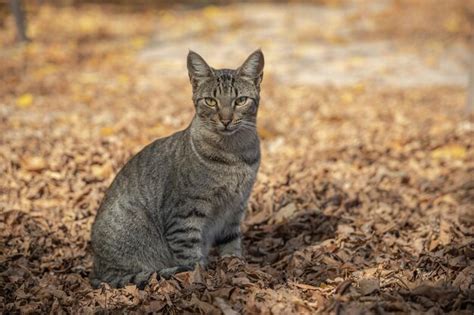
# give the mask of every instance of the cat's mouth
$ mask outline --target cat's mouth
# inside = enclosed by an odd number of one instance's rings
[[[224,126],[223,125],[218,127],[217,130],[220,134],[227,136],[234,134],[239,128],[239,124],[230,124],[232,125]]]
[[[233,126],[235,127],[227,127],[219,128],[218,132],[226,136],[234,134],[238,129],[238,126]]]

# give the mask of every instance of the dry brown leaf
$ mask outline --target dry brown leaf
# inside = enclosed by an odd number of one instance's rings
[[[29,171],[41,171],[47,168],[49,166],[48,165],[45,158],[38,156],[31,156],[33,157],[28,157],[23,160],[23,168]]]
[[[296,205],[293,203],[291,203],[278,210],[276,213],[273,218],[273,221],[277,224],[281,223],[293,216],[296,213],[297,209]]]
[[[365,278],[367,279],[363,279],[358,282],[359,288],[360,293],[363,295],[369,295],[380,290],[380,283],[379,279],[373,278]]]
[[[474,284],[474,266],[467,266],[459,273],[453,282],[453,286],[460,288],[461,290],[465,290],[469,289],[470,286]]]
[[[441,245],[445,246],[450,244],[451,241],[450,224],[446,219],[442,218],[440,223],[439,234],[439,240],[441,244]]]
[[[214,306],[213,305],[198,299],[194,293],[189,303],[189,305],[194,307],[198,309],[203,313],[201,314],[217,314],[215,315],[221,314],[220,309]]]
[[[217,297],[216,296],[215,301],[217,305],[220,309],[224,315],[238,315],[239,313],[233,309],[232,308],[229,304],[227,304],[225,300],[219,297]]]
[[[112,175],[113,169],[110,163],[106,163],[102,165],[92,165],[91,170],[93,175],[98,179],[103,180],[108,178]]]

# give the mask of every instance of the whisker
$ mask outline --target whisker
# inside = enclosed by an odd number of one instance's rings
[[[243,121],[242,124],[243,126],[247,126],[251,127],[256,128],[256,124],[246,121]]]
[[[240,128],[252,131],[256,131],[256,128],[254,126],[244,125],[246,124],[242,124],[241,123]]]

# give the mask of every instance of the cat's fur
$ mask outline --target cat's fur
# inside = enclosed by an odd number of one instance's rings
[[[260,84],[263,74],[264,59],[261,51],[257,50],[236,70],[210,68],[202,57],[190,50],[187,62],[196,113],[189,127],[168,137],[156,140],[132,158],[120,171],[106,193],[92,228],[91,242],[94,254],[94,264],[90,282],[96,287],[103,281],[120,288],[130,282],[144,287],[153,271],[166,278],[177,272],[193,269],[196,263],[205,264],[210,248],[217,245],[220,255],[241,255],[240,222],[260,164],[259,140],[256,129],[256,119],[259,102]]]

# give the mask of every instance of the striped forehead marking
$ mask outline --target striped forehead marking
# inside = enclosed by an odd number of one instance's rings
[[[236,97],[238,94],[238,90],[235,86],[235,78],[233,74],[229,72],[225,71],[222,72],[224,73],[219,74],[216,78],[216,85],[214,88],[212,93],[214,97],[216,97],[222,95],[226,95]]]

